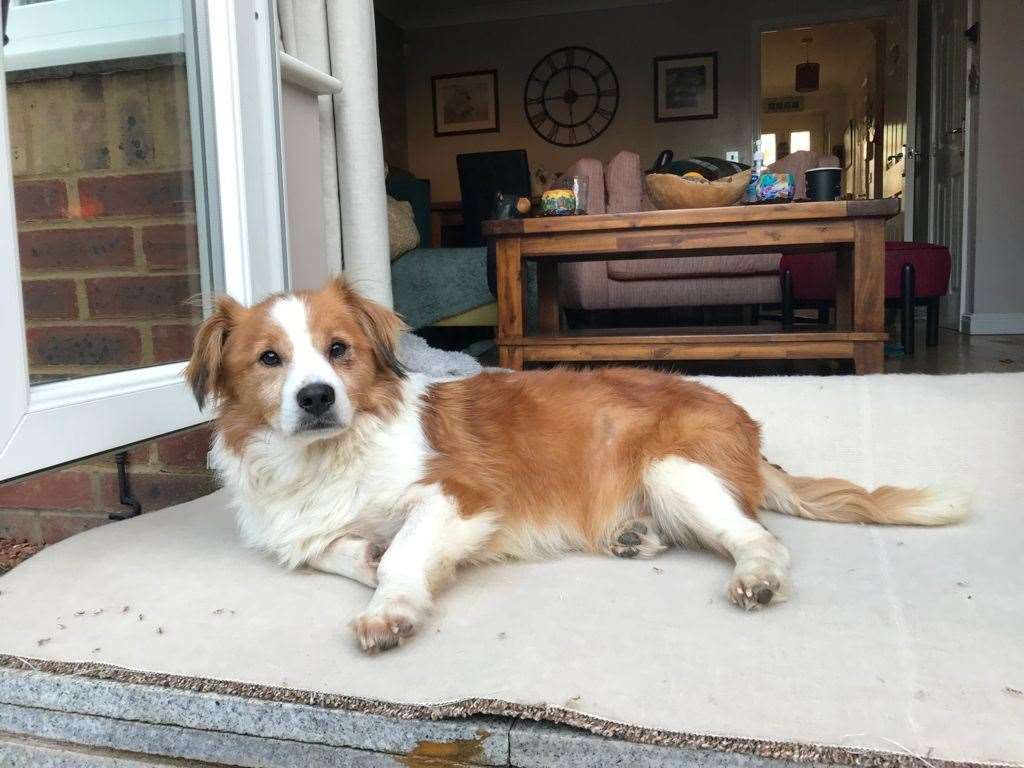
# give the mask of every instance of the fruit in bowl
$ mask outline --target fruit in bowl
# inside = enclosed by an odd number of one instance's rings
[[[645,177],[645,183],[648,196],[653,204],[660,210],[716,207],[733,205],[743,196],[750,181],[751,172],[749,169],[715,181],[709,181],[699,174],[691,173],[681,176],[674,174],[648,173]]]

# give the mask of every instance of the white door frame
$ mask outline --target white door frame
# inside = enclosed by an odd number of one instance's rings
[[[194,28],[185,27],[186,42],[197,55],[201,103],[207,108],[195,113],[203,141],[193,144],[206,152],[197,167],[205,166],[210,241],[219,250],[224,271],[222,288],[245,304],[287,286],[287,253],[281,164],[276,19],[274,0],[195,0]],[[0,482],[198,424],[209,418],[198,409],[181,376],[185,363],[161,365],[30,387],[22,299],[4,78],[0,53],[0,214],[0,333],[9,351],[6,372],[0,380]]]
[[[970,77],[972,70],[980,71],[980,50],[978,44],[968,44],[966,52],[966,70],[965,81],[967,89],[965,111],[964,142],[965,153],[964,162],[964,198],[960,272],[959,331],[963,333],[971,333],[971,316],[974,311],[973,291],[975,254],[977,182],[976,173],[978,145],[977,137],[978,95],[970,92]],[[970,29],[972,25],[980,22],[980,0],[968,0],[965,28]]]

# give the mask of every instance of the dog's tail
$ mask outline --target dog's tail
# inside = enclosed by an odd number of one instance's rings
[[[963,519],[967,513],[966,497],[930,489],[909,489],[883,485],[872,492],[845,480],[833,478],[814,478],[794,476],[762,459],[761,467],[766,486],[762,509],[808,519],[838,522],[854,522],[884,524],[933,526],[949,524]]]

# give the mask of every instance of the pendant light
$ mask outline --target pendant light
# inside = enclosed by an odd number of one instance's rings
[[[795,91],[802,93],[817,91],[819,89],[820,75],[820,64],[815,62],[809,62],[808,45],[813,41],[811,37],[806,37],[802,39],[805,50],[805,62],[796,65],[795,72]]]

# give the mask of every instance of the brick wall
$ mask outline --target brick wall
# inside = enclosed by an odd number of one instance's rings
[[[34,542],[53,543],[74,534],[108,522],[108,513],[128,511],[120,502],[116,468],[112,454],[83,461],[68,468],[42,474],[23,481],[0,486],[0,537]],[[146,443],[129,451],[129,478],[131,491],[141,504],[144,513],[193,499],[215,490],[215,481],[206,467],[206,456],[209,445],[209,427],[203,427]]]
[[[187,359],[201,308],[185,302],[201,290],[187,85],[182,61],[140,61],[104,75],[48,70],[40,78],[23,72],[7,87],[30,378],[37,383]],[[118,510],[115,465],[110,456],[0,488],[0,535],[50,542],[106,520],[106,512]],[[204,466],[208,433],[199,430],[186,436],[165,438],[131,452],[131,482],[146,511],[210,492],[213,484]]]
[[[73,377],[184,359],[200,310],[184,302],[200,289],[186,80],[182,64],[99,75],[75,75],[10,83],[8,94],[23,286],[31,374],[36,381]]]

